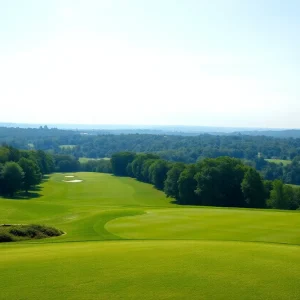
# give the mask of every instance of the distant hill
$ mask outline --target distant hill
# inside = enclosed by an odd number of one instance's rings
[[[267,130],[257,131],[259,130],[253,131],[245,131],[235,132],[232,134],[236,135],[240,135],[259,136],[266,136],[278,138],[300,138],[300,130],[296,129],[292,129],[294,130]]]
[[[233,127],[224,127],[202,126],[167,125],[143,125],[137,124],[133,125],[115,124],[114,125],[108,124],[37,124],[15,123],[0,123],[0,127],[17,128],[21,128],[25,129],[30,128],[41,128],[48,127],[49,129],[53,128],[65,130],[75,130],[81,132],[87,132],[90,134],[129,134],[141,133],[139,134],[154,134],[177,135],[188,135],[193,136],[207,133],[208,134],[218,135],[233,134],[237,134],[239,133],[253,135],[271,135],[267,133],[273,132],[272,130],[268,130],[264,128],[255,128]],[[273,129],[279,132],[284,129]]]

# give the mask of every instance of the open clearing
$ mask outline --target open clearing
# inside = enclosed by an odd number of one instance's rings
[[[272,159],[264,159],[267,161],[271,163],[279,164],[283,164],[285,166],[289,165],[289,163],[290,165],[292,161],[290,160]]]
[[[0,199],[0,224],[23,224],[38,223],[56,227],[68,233],[59,237],[32,241],[0,244],[0,299],[300,299],[300,212],[217,208],[185,207],[175,205],[161,192],[156,190],[150,185],[141,183],[129,178],[121,178],[99,173],[77,173],[73,174],[54,174],[44,183],[40,192],[43,196],[29,200],[18,200]],[[75,180],[84,180],[79,184],[65,184],[65,176],[74,176]]]
[[[104,158],[94,158],[80,157],[79,160],[80,163],[87,163],[88,161],[99,160],[109,160],[111,159],[106,157]]]

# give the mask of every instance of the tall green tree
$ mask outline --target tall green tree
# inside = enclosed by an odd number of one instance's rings
[[[152,164],[157,160],[155,159],[148,159],[146,160],[145,160],[142,166],[141,175],[143,179],[143,181],[149,183],[151,182],[150,173],[150,168]]]
[[[214,159],[205,159],[196,166],[198,170],[195,176],[195,179],[197,183],[196,193],[199,197],[199,203],[196,204],[205,205],[239,207],[244,207],[245,205],[244,198],[241,189],[241,184],[244,177],[246,165],[245,167],[240,160],[228,157],[219,157]]]
[[[260,175],[255,169],[251,168],[249,168],[245,175],[245,176],[241,184],[242,191],[244,195],[244,197],[248,207],[257,208],[264,208],[266,205],[266,192],[264,184],[262,179]]]
[[[193,164],[189,165],[186,166],[186,167],[181,173],[178,180],[178,184],[179,198],[177,199],[179,204],[187,205],[190,204],[195,204],[199,203],[199,199],[197,195],[196,196],[195,191],[197,187],[197,182],[194,177],[195,177],[196,171],[196,166]]]
[[[167,161],[159,159],[160,160],[156,160],[149,168],[149,173],[151,180],[151,181],[157,189],[163,190],[164,186],[164,183],[166,179],[168,170],[169,170],[169,164]]]
[[[185,169],[185,165],[182,163],[173,163],[171,169],[167,172],[167,176],[165,181],[164,190],[165,194],[166,192],[167,197],[171,197],[177,199],[179,199],[179,193],[178,182],[180,175],[183,171]]]
[[[16,192],[22,189],[23,177],[24,174],[22,168],[15,162],[6,162],[3,168],[2,172],[3,190],[4,194],[6,194],[12,197],[13,197]]]
[[[286,195],[284,191],[284,185],[282,181],[280,180],[275,180],[273,183],[273,189],[271,192],[270,199],[269,204],[270,202],[271,207],[278,209],[287,209],[288,207],[288,201]]]
[[[146,170],[144,169],[144,165],[146,161],[155,159],[159,159],[160,158],[156,155],[152,154],[146,154],[142,153],[144,154],[138,154],[135,158],[132,163],[132,169],[133,175],[137,180],[142,181],[149,182],[149,177],[148,170]],[[147,163],[147,168],[149,168],[149,163]]]
[[[42,177],[42,175],[38,166],[35,162],[29,159],[23,157],[23,158],[20,159],[18,163],[22,169],[24,173],[23,182],[23,187],[26,192],[32,187],[41,183]]]
[[[127,176],[127,167],[130,162],[131,164],[136,155],[135,153],[131,152],[120,152],[112,155],[111,161],[112,169],[113,174],[117,176]]]

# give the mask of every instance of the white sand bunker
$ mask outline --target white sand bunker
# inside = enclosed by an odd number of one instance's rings
[[[74,178],[74,176],[65,176],[65,178]]]
[[[78,183],[84,181],[82,180],[67,180],[69,181],[64,180],[64,182],[73,183]]]

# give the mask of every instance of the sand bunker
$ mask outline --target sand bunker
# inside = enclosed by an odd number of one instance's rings
[[[64,176],[67,178],[74,178],[74,176]]]
[[[78,183],[84,181],[82,180],[67,180],[69,181],[64,180],[64,182],[73,183]]]

